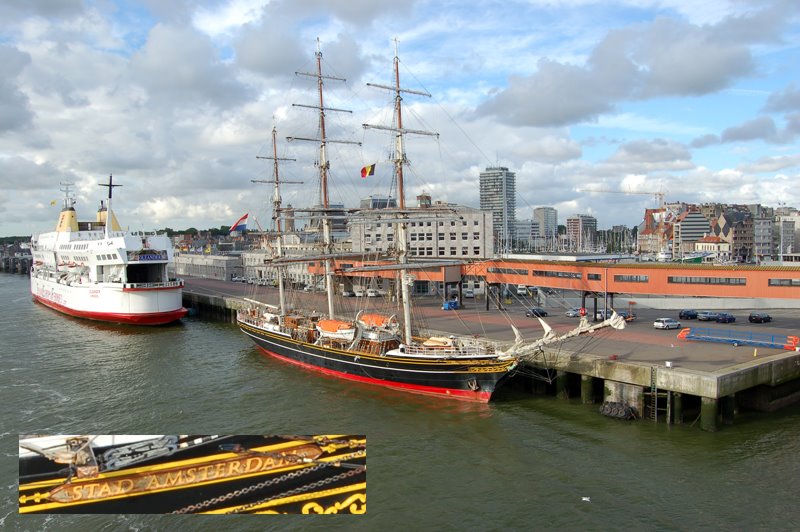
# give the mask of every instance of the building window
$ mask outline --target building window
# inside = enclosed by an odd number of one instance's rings
[[[480,255],[480,247],[474,247],[473,250],[473,254],[476,255]]]
[[[464,232],[462,233],[461,234],[461,239],[463,240],[467,240],[468,238],[468,233]]]
[[[463,248],[462,246],[462,255],[467,255],[468,253],[468,247],[464,246]]]
[[[450,233],[450,239],[451,241],[455,241],[456,239],[456,234],[454,233]]]
[[[433,240],[433,236],[432,233],[426,233],[426,239],[427,241],[431,241]]]
[[[456,255],[456,247],[450,247],[450,255]]]
[[[582,274],[578,272],[557,271],[541,270],[532,270],[530,275],[536,276],[561,278],[580,279],[582,278]]]
[[[439,247],[438,250],[438,255],[443,256],[445,253],[445,248],[443,247]]]
[[[473,239],[475,240],[479,240],[480,238],[480,233],[478,232],[474,232],[473,235]]]
[[[443,241],[445,239],[444,236],[446,236],[442,233],[439,233],[438,235],[438,239],[439,241]]]
[[[614,280],[617,282],[636,282],[645,283],[649,282],[649,276],[645,275],[614,275]]]
[[[768,286],[791,286],[800,287],[800,279],[768,279]]]
[[[746,285],[746,278],[709,277],[689,276],[668,276],[668,283],[679,284],[689,284],[732,285]]]

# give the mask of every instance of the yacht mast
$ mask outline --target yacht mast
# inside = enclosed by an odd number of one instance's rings
[[[272,139],[273,155],[270,157],[260,156],[256,156],[257,159],[268,159],[273,160],[273,180],[250,180],[254,183],[274,183],[274,191],[272,200],[273,208],[272,219],[277,232],[277,258],[282,257],[283,236],[280,213],[281,209],[280,183],[293,184],[302,184],[302,181],[281,181],[279,177],[279,161],[295,161],[295,159],[289,158],[279,158],[277,154],[277,134],[275,126],[272,127]],[[284,274],[284,268],[277,268],[279,295],[280,317],[281,321],[286,314]]]
[[[396,127],[389,127],[366,124],[362,127],[367,128],[393,131],[395,135],[395,152],[393,161],[398,190],[398,207],[401,212],[406,209],[404,191],[403,167],[408,163],[404,148],[404,135],[409,133],[439,137],[437,133],[417,130],[404,129],[402,121],[402,98],[401,93],[406,93],[431,97],[428,92],[401,88],[400,84],[398,46],[398,42],[395,38],[395,54],[393,63],[394,75],[394,86],[390,86],[368,83],[368,86],[380,88],[393,91],[395,95],[394,118]],[[410,293],[409,286],[410,280],[406,268],[401,268],[400,273],[401,295],[403,310],[404,334],[404,342],[408,344],[412,343]],[[397,232],[398,252],[398,259],[401,265],[408,263],[407,221],[401,220],[398,224]]]
[[[323,254],[328,255],[332,254],[333,246],[332,232],[330,220],[330,208],[328,192],[328,171],[330,167],[327,152],[327,143],[361,144],[357,142],[328,139],[326,135],[325,122],[325,111],[352,112],[348,110],[325,107],[323,95],[323,80],[347,81],[345,79],[322,74],[321,62],[323,57],[320,48],[319,39],[317,39],[316,66],[316,73],[308,73],[296,72],[296,75],[308,76],[317,78],[318,96],[318,105],[314,106],[310,105],[292,104],[296,106],[317,109],[319,113],[319,129],[320,137],[316,139],[295,137],[288,137],[288,141],[299,140],[319,142],[319,159],[320,191],[322,206],[321,216],[323,235]],[[328,314],[330,318],[334,318],[333,279],[333,270],[330,258],[325,258],[325,268],[326,288],[328,307]]]

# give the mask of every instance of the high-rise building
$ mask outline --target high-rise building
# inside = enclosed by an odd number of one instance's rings
[[[553,239],[557,236],[558,230],[558,217],[556,208],[544,206],[545,207],[536,207],[533,211],[533,220],[539,224],[539,236],[548,239]]]
[[[502,252],[510,251],[514,237],[516,201],[515,184],[515,174],[504,167],[488,167],[485,171],[480,173],[479,189],[480,193],[480,210],[492,212],[492,228],[495,251]]]
[[[596,244],[597,221],[595,217],[583,214],[578,214],[571,217],[567,218],[567,235],[570,241],[577,251],[590,251]]]

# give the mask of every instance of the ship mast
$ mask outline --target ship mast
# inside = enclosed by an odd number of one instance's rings
[[[110,231],[109,227],[111,223],[112,217],[112,196],[113,188],[123,186],[121,185],[113,185],[113,175],[110,174],[108,184],[99,183],[99,187],[100,186],[108,187],[108,199],[104,230],[104,236],[107,240],[110,235]]]
[[[280,194],[280,184],[302,184],[302,181],[281,181],[279,177],[279,161],[295,161],[295,159],[289,158],[280,158],[277,154],[277,132],[275,126],[272,127],[272,138],[273,156],[256,156],[257,159],[264,159],[273,160],[273,180],[250,180],[254,183],[274,183],[274,190],[272,199],[273,207],[272,219],[277,232],[277,259],[283,255],[283,236],[280,213],[282,200]],[[280,320],[282,320],[286,313],[284,273],[284,268],[277,268],[279,295]]]
[[[367,128],[391,131],[395,133],[395,150],[393,162],[398,194],[398,206],[400,211],[406,210],[404,190],[403,168],[408,162],[405,154],[404,143],[404,134],[414,134],[434,136],[438,137],[437,133],[425,131],[404,129],[402,119],[402,93],[431,97],[428,92],[401,88],[400,84],[399,67],[398,42],[395,38],[395,54],[393,63],[394,75],[394,86],[367,83],[368,86],[380,88],[393,91],[395,95],[394,116],[396,127],[391,127],[363,124],[363,128]],[[401,295],[403,311],[404,333],[404,340],[407,345],[412,342],[410,294],[409,285],[410,281],[406,268],[401,268],[400,273]],[[398,259],[401,265],[408,263],[407,222],[400,220],[397,227]]]
[[[319,113],[319,129],[320,137],[315,139],[295,137],[287,137],[289,141],[296,140],[319,142],[319,161],[320,193],[322,206],[321,213],[323,236],[323,255],[332,255],[333,243],[332,232],[330,220],[330,207],[328,191],[328,171],[330,167],[327,152],[327,143],[353,144],[360,145],[359,142],[328,139],[326,135],[325,122],[325,111],[331,111],[352,113],[349,110],[325,107],[323,93],[324,80],[346,81],[347,79],[323,75],[321,66],[322,56],[319,40],[317,38],[316,67],[316,73],[295,72],[296,75],[313,77],[317,79],[318,97],[318,105],[310,105],[292,104],[296,106],[317,109]],[[333,269],[330,257],[324,260],[325,270],[326,288],[329,318],[335,318],[334,310]]]

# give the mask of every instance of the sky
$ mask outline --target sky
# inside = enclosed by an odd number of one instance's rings
[[[330,201],[355,208],[362,197],[392,194],[392,133],[363,127],[363,123],[392,126],[392,93],[365,84],[393,84],[392,61],[397,48],[402,87],[432,95],[404,94],[403,126],[439,135],[407,135],[406,199],[412,206],[421,191],[438,200],[479,208],[478,175],[485,167],[504,166],[516,173],[517,219],[531,219],[534,206],[556,207],[560,223],[577,213],[595,215],[599,228],[641,223],[645,209],[658,206],[657,192],[668,201],[746,203],[800,207],[800,3],[796,0],[501,0],[272,0],[191,1],[187,0],[3,0],[0,13],[0,236],[25,235],[54,229],[62,199],[61,183],[73,183],[79,219],[91,219],[107,189],[97,186],[113,174],[116,185],[112,206],[122,226],[135,230],[227,227],[247,212],[251,227],[271,228],[271,185],[251,181],[272,179],[271,144],[272,127],[277,133],[280,162],[283,204],[308,208],[318,201],[318,146],[286,137],[318,137],[318,117],[304,105],[318,105],[315,78],[301,75],[315,70],[315,52],[321,51],[323,74],[337,78],[325,80],[325,107],[347,110],[326,112],[327,138],[351,143],[330,143]],[[376,162],[376,175],[361,179],[360,168]]]

